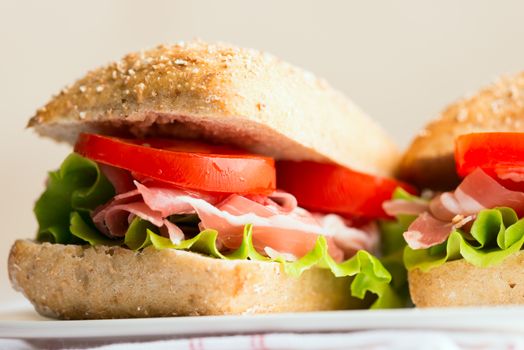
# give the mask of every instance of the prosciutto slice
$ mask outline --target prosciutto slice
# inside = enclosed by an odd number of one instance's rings
[[[479,168],[467,175],[454,192],[446,192],[438,195],[431,200],[427,208],[410,226],[404,234],[405,240],[412,249],[424,249],[444,242],[452,231],[469,224],[482,209],[500,207],[509,207],[514,209],[520,216],[524,214],[524,193],[507,189]],[[408,209],[406,214],[411,214],[414,210]],[[395,201],[387,206],[393,206]]]
[[[453,223],[442,221],[437,219],[428,212],[424,212],[410,225],[408,230],[403,235],[405,240],[412,249],[422,249],[442,243],[446,240],[453,229]]]
[[[377,231],[366,227],[359,229],[349,227],[343,218],[336,215],[314,215],[297,206],[295,197],[280,190],[268,196],[244,196],[233,194],[227,196],[196,192],[172,187],[162,187],[157,183],[139,182],[135,181],[133,190],[115,196],[113,200],[93,213],[93,221],[102,232],[111,237],[120,237],[124,235],[132,219],[137,216],[146,220],[160,228],[160,232],[176,243],[185,238],[183,232],[174,224],[167,220],[169,216],[177,214],[197,214],[200,220],[199,229],[217,229],[219,247],[228,250],[237,249],[242,242],[244,225],[253,224],[253,243],[258,252],[267,253],[268,246],[271,253],[278,252],[287,256],[301,257],[313,248],[320,234],[327,238],[329,254],[338,261],[360,249],[372,250],[376,248],[378,237]]]
[[[520,215],[524,215],[524,193],[522,192],[509,190],[500,184],[494,179],[488,175],[482,170],[478,168],[464,179],[463,183],[459,187],[456,192],[457,197],[457,191],[463,195],[468,196],[479,204],[483,208],[490,208],[503,206],[512,208]],[[468,212],[465,214],[473,214],[478,207],[467,207],[461,202],[462,209]]]
[[[133,178],[129,171],[115,167],[99,163],[98,164],[99,168],[105,177],[110,181],[114,188],[117,194],[125,193],[134,190]]]
[[[382,206],[387,215],[396,216],[401,214],[408,215],[418,215],[424,212],[428,209],[428,203],[422,200],[418,201],[411,201],[400,199],[395,199],[397,200],[392,200],[384,202]]]

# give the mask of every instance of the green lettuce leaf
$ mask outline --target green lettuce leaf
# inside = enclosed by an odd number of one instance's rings
[[[470,234],[467,234],[460,230],[455,230],[444,243],[425,249],[414,250],[406,246],[404,253],[404,262],[408,270],[417,268],[423,271],[428,271],[449,261],[463,258],[468,262],[479,267],[487,267],[499,264],[510,255],[522,249],[524,242],[524,219],[519,220],[514,210],[510,208],[502,207],[501,208],[487,209],[480,211],[472,226]]]
[[[238,249],[223,255],[218,249],[216,244],[218,232],[214,230],[204,230],[194,237],[176,244],[172,243],[170,239],[160,236],[153,231],[149,224],[140,219],[136,218],[131,225],[126,235],[125,242],[130,249],[141,249],[151,245],[157,249],[171,249],[188,250],[221,259],[248,259],[258,261],[269,261],[281,263],[285,272],[289,275],[297,277],[307,270],[313,267],[328,268],[336,277],[353,277],[351,284],[351,295],[360,299],[365,298],[367,291],[376,295],[376,299],[370,308],[383,308],[400,307],[404,304],[390,285],[391,275],[376,257],[365,251],[359,251],[354,257],[341,263],[335,262],[328,253],[327,241],[324,236],[319,237],[314,248],[307,254],[296,261],[290,262],[286,261],[282,258],[273,259],[263,256],[257,252],[252,243],[252,225],[246,225],[244,230],[242,243]]]
[[[416,216],[412,215],[398,215],[395,220],[383,220],[379,221],[379,225],[381,234],[381,248],[382,256],[380,260],[385,267],[392,275],[392,286],[398,295],[408,304],[409,298],[409,289],[407,277],[407,271],[403,259],[404,249],[406,245],[403,234],[407,229]],[[399,187],[393,193],[392,199],[396,199],[408,201],[421,201],[422,199],[409,193],[403,189]]]
[[[80,224],[78,216],[71,214],[75,213],[79,215],[84,214],[84,220],[90,221],[88,214],[95,208],[111,199],[115,194],[111,183],[104,177],[96,163],[73,153],[64,160],[59,170],[49,173],[46,189],[35,204],[34,210],[38,223],[37,240],[67,244],[78,244],[86,241],[85,237],[78,236],[74,232],[86,232],[86,230],[77,230]]]
[[[72,235],[82,240],[82,243],[87,243],[91,245],[121,245],[125,242],[121,239],[111,239],[106,236],[101,234],[98,230],[88,223],[91,219],[86,219],[78,212],[72,212],[70,219],[70,230]]]

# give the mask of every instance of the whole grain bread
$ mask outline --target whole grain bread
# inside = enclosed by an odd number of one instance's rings
[[[361,171],[373,174],[390,175],[396,166],[399,158],[398,150],[382,128],[368,117],[351,101],[312,74],[282,61],[269,54],[250,49],[244,49],[221,43],[209,44],[199,41],[192,41],[130,54],[122,59],[92,71],[62,91],[36,113],[29,123],[38,133],[62,141],[74,142],[79,132],[86,131],[117,135],[158,136],[204,139],[213,142],[239,146],[248,150],[280,159],[330,161]]]
[[[119,247],[65,245],[33,242],[29,240],[19,240],[12,247],[8,263],[9,277],[14,287],[25,294],[40,314],[56,318],[69,319],[89,319],[197,315],[220,315],[331,310],[354,308],[362,305],[362,301],[350,297],[350,278],[335,278],[329,270],[317,268],[310,269],[297,278],[286,275],[279,263],[244,260],[220,260],[190,252],[167,249],[158,251],[151,247],[138,252]]]
[[[504,131],[524,131],[524,72],[511,76],[503,77],[494,83],[467,97],[452,104],[441,113],[438,118],[428,124],[412,142],[400,162],[399,171],[400,177],[423,188],[429,188],[439,190],[451,190],[460,182],[456,172],[453,154],[455,138],[460,135],[475,132]]]
[[[441,307],[474,306],[524,304],[524,251],[519,251],[505,259],[501,264],[487,268],[474,266],[462,259],[449,262],[425,272],[416,269],[409,272],[409,287],[412,300],[417,307]]]

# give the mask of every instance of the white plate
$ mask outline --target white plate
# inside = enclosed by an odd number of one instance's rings
[[[252,333],[277,332],[326,332],[374,329],[414,329],[496,331],[511,332],[524,332],[524,307],[473,308],[432,309],[363,310],[327,312],[277,314],[248,316],[221,316],[179,317],[103,320],[59,321],[39,316],[28,302],[24,302],[0,306],[0,338],[42,339],[47,338],[97,338],[120,337],[160,337],[198,335]]]

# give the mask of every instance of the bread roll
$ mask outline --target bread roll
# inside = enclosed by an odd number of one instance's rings
[[[439,190],[452,190],[460,182],[455,170],[454,153],[454,141],[457,136],[473,132],[506,131],[524,132],[524,72],[511,76],[505,77],[473,94],[452,104],[441,113],[438,118],[428,124],[413,141],[402,158],[399,169],[399,174],[401,178],[422,188],[429,188]]]
[[[244,260],[220,260],[191,252],[169,249],[159,250],[149,247],[140,252],[118,247],[66,245],[34,242],[29,240],[17,240],[11,250],[8,263],[9,277],[14,287],[25,295],[42,315],[61,319],[88,319],[204,315],[222,315],[332,310],[362,307],[362,301],[350,297],[350,278],[337,278],[327,269],[312,268],[297,278],[287,275],[279,263]]]
[[[397,165],[399,154],[396,147],[381,127],[364,114],[355,104],[312,74],[282,61],[271,55],[248,49],[243,49],[224,44],[210,44],[197,41],[169,46],[160,46],[151,50],[129,54],[121,60],[92,71],[56,96],[28,122],[39,134],[74,143],[79,132],[86,131],[120,135],[159,136],[206,139],[212,142],[234,145],[279,159],[330,161],[361,171],[373,174],[390,175]]]
[[[440,307],[475,306],[524,304],[524,251],[520,251],[505,259],[500,265],[484,268],[474,266],[463,259],[447,262],[426,272],[416,269],[409,272],[409,287],[412,300],[417,307]]]

